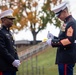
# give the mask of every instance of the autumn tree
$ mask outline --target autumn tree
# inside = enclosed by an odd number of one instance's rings
[[[60,21],[56,18],[54,13],[51,11],[51,7],[55,5],[56,5],[56,4],[61,2],[61,0],[41,0],[43,1],[39,0],[0,0],[0,5],[1,3],[0,8],[2,11],[7,9],[10,8],[14,10],[13,16],[14,15],[16,17],[16,21],[15,19],[14,24],[11,28],[11,29],[13,32],[23,30],[21,29],[26,29],[28,27],[30,29],[33,36],[33,40],[34,42],[32,43],[36,44],[36,37],[39,31],[43,30],[47,25],[49,21],[50,25],[51,24],[53,23],[54,25],[59,27],[60,23]]]

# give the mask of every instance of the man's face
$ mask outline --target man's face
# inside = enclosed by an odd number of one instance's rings
[[[10,18],[4,18],[3,22],[7,27],[11,27],[13,24],[14,19]]]
[[[60,20],[64,21],[65,19],[65,14],[64,10],[57,16]]]

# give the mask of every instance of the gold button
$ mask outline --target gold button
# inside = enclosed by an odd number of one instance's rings
[[[63,49],[66,50],[66,48]]]
[[[59,43],[59,42],[58,41],[58,43]]]

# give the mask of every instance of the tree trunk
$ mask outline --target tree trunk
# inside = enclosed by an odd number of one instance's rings
[[[34,35],[33,38],[33,44],[36,44],[36,35]]]
[[[32,32],[33,36],[33,44],[36,44],[36,37],[37,33],[36,32]]]

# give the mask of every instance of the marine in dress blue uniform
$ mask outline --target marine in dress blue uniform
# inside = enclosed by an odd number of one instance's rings
[[[67,2],[64,2],[62,3],[51,10],[55,12],[53,13],[55,13],[57,17],[63,21],[64,21],[64,26],[63,24],[64,30],[62,30],[61,28],[60,33],[58,38],[54,37],[50,42],[51,42],[52,47],[58,47],[57,50],[56,60],[56,64],[58,64],[58,67],[59,75],[73,75],[73,67],[75,66],[76,58],[76,20],[72,17],[73,16],[69,14],[67,6]]]
[[[13,37],[12,36],[10,30],[11,25],[12,26],[14,18],[15,19],[12,15],[13,11],[10,9],[8,10],[7,10],[3,12],[0,14],[0,18],[2,22],[2,25],[0,29],[0,75],[16,75],[16,71],[18,71],[18,66],[20,65],[20,61],[18,57],[16,48]]]

